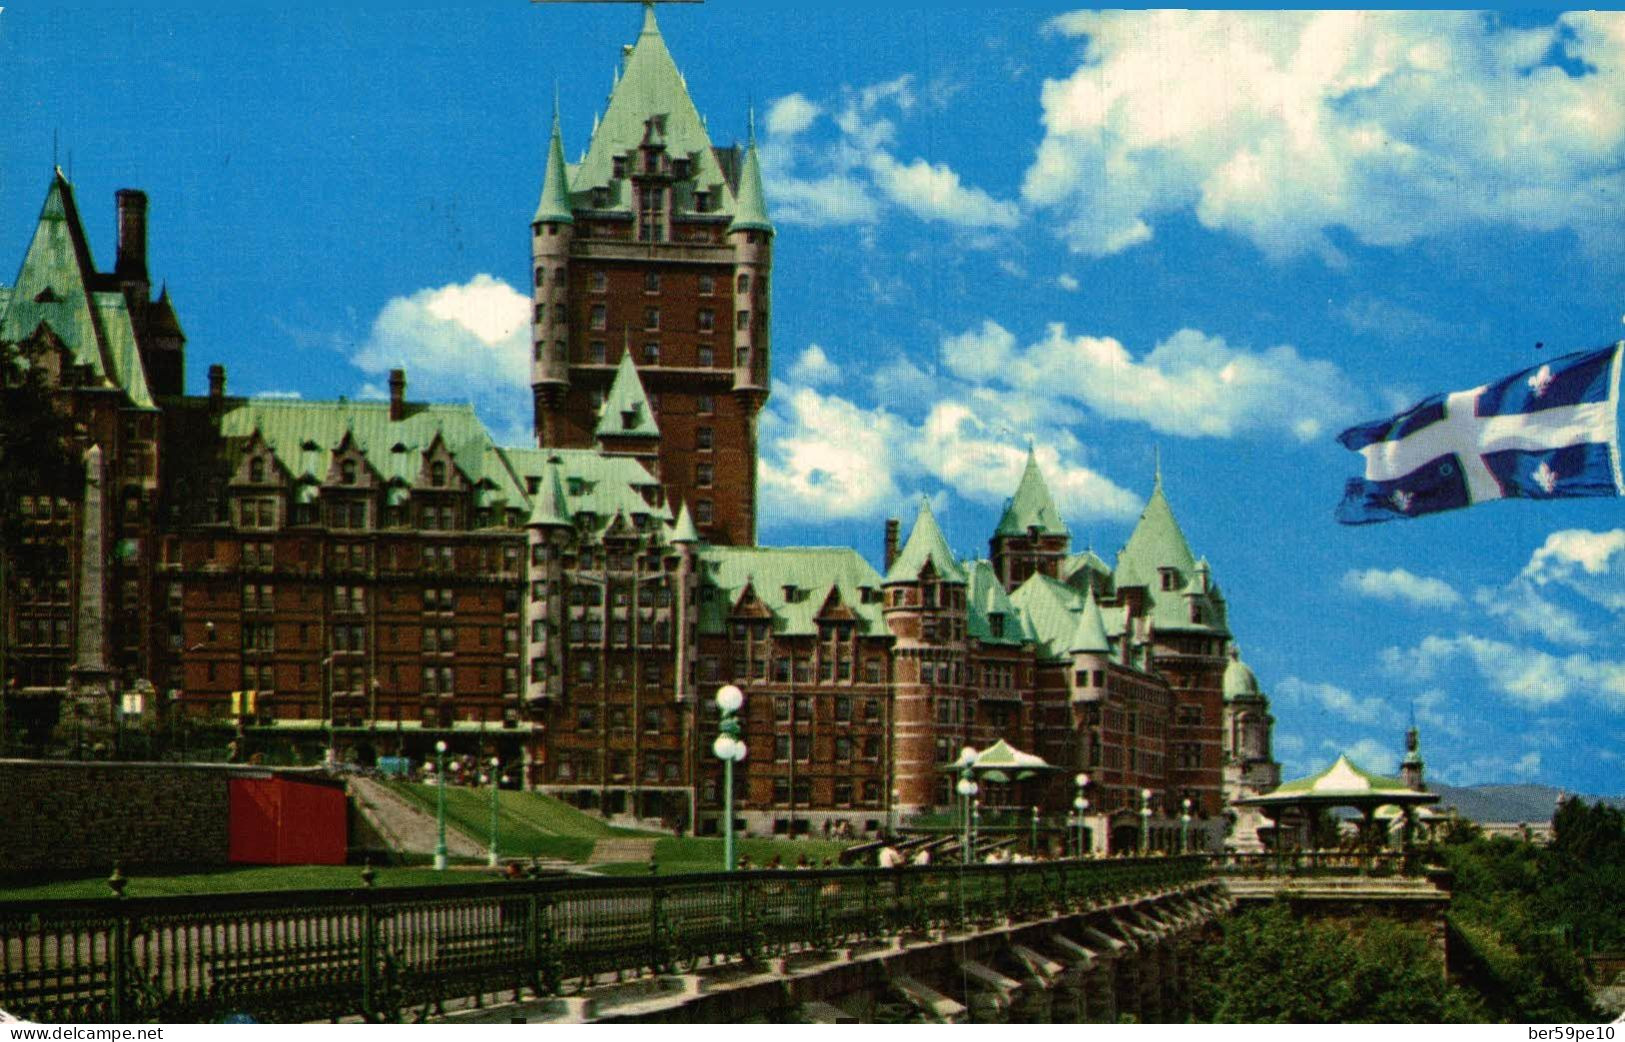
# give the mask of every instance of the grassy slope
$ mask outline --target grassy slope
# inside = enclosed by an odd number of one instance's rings
[[[125,895],[132,897],[281,890],[354,888],[362,886],[359,866],[235,866],[214,870],[147,876],[132,874]],[[0,887],[0,901],[22,901],[67,898],[98,898],[112,896],[103,876]],[[457,870],[438,873],[429,868],[403,867],[376,868],[376,885],[384,887],[482,882],[491,877],[483,871]]]

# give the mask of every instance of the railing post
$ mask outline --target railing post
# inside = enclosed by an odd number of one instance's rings
[[[128,944],[130,935],[128,915],[124,903],[125,891],[128,881],[122,871],[121,862],[116,862],[107,882],[115,897],[110,975],[109,1011],[112,1023],[125,1023],[133,1021],[125,1007],[128,975]]]
[[[376,913],[374,900],[375,873],[369,859],[363,866],[361,877],[364,888],[362,899],[361,1007],[363,1020],[369,1022],[379,1021],[376,999]]]

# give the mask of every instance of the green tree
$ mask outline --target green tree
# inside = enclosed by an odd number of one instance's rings
[[[1442,960],[1419,929],[1377,918],[1356,929],[1337,922],[1316,922],[1298,917],[1285,902],[1278,903],[1240,913],[1225,922],[1221,941],[1204,949],[1194,1001],[1198,1020],[1226,1023],[1476,1022],[1483,1019],[1484,1010],[1470,993],[1447,982]]]

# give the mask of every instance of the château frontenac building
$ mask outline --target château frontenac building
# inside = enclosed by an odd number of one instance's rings
[[[319,402],[230,396],[223,367],[210,366],[206,396],[185,395],[186,339],[167,289],[154,296],[146,265],[147,197],[121,190],[114,269],[96,268],[69,181],[56,171],[15,282],[0,291],[0,340],[49,372],[58,404],[76,420],[83,498],[23,497],[28,537],[9,557],[0,666],[11,743],[43,745],[71,728],[109,722],[161,730],[204,720],[239,729],[242,750],[369,764],[384,756],[422,761],[441,740],[457,755],[500,758],[528,785],[590,808],[714,833],[721,813],[715,690],[730,681],[746,691],[737,818],[756,833],[874,832],[909,814],[950,809],[959,751],[1005,741],[1057,770],[983,785],[982,808],[1068,815],[1085,773],[1091,843],[1101,850],[1136,846],[1142,824],[1171,846],[1187,807],[1202,842],[1252,845],[1245,829],[1225,839],[1231,800],[1274,785],[1268,702],[1232,647],[1225,598],[1208,562],[1192,554],[1158,474],[1142,517],[1114,563],[1077,551],[1032,455],[980,561],[955,555],[926,504],[888,525],[879,568],[851,548],[758,546],[757,417],[770,392],[774,235],[754,145],[713,145],[649,9],[579,162],[570,165],[556,115],[531,221],[534,447],[498,446],[470,408],[409,399],[404,371],[391,373],[388,401]]]

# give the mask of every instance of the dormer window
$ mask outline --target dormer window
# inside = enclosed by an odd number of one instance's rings
[[[51,286],[46,286],[35,296],[34,301],[37,303],[52,303],[59,302],[60,298]]]
[[[688,158],[677,158],[672,161],[671,168],[672,176],[678,180],[686,180],[690,174],[690,164]]]
[[[358,473],[356,461],[352,459],[348,459],[341,462],[340,468],[341,476],[341,483],[347,485],[354,485],[357,481],[357,475]]]
[[[1175,583],[1177,574],[1173,568],[1163,568],[1158,571],[1160,571],[1161,581],[1161,589],[1165,591],[1172,591],[1175,587]]]
[[[608,189],[604,187],[597,187],[592,190],[591,196],[593,209],[604,209],[608,207],[609,203],[609,198]]]
[[[989,622],[991,635],[996,638],[1002,638],[1005,633],[1005,617],[1003,613],[997,612],[989,615]]]
[[[264,483],[266,474],[265,461],[263,457],[255,457],[250,461],[249,476],[250,483],[259,484]]]
[[[696,212],[701,213],[709,212],[710,208],[710,192],[703,190],[694,193],[694,208]]]
[[[626,162],[624,156],[614,156],[612,160],[612,176],[616,179],[623,179],[626,175]]]
[[[622,415],[623,430],[632,430],[636,428],[638,424],[639,410],[635,409],[623,410]]]
[[[430,476],[431,484],[436,487],[441,487],[445,485],[446,481],[446,465],[444,461],[436,460],[431,463],[430,468]]]

